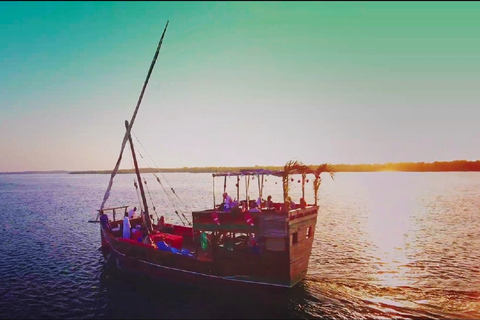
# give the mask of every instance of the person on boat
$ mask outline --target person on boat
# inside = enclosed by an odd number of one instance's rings
[[[166,225],[165,222],[164,216],[162,214],[158,220],[158,222],[156,226],[155,227],[156,230],[163,233],[174,233],[174,227],[170,225]]]
[[[123,221],[123,238],[130,239],[131,235],[131,226],[129,216],[129,215],[126,211]]]
[[[281,207],[281,211],[289,211],[291,207],[290,201],[288,199],[287,197],[287,201],[286,199]]]
[[[302,198],[304,197],[300,198],[300,208],[304,209],[305,207],[306,209],[307,204],[304,198]]]
[[[111,232],[111,226],[107,215],[103,210],[101,211],[100,222],[101,224],[104,229],[110,232]]]
[[[158,221],[157,225],[159,229],[161,229],[165,227],[165,222],[163,214]]]
[[[247,201],[245,200],[241,200],[239,203],[239,208],[240,208],[242,212],[246,212],[248,210]]]
[[[252,212],[261,212],[261,211],[258,207],[256,202],[253,202],[251,205],[251,207],[249,211]]]
[[[287,200],[289,204],[289,209],[295,209],[296,207],[296,205],[292,200],[290,196],[289,197],[288,195]]]
[[[145,232],[142,242],[145,244],[149,245],[153,245],[154,244],[152,240],[151,241],[151,237],[148,235],[149,234]]]
[[[231,197],[229,196],[227,192],[226,191],[223,195],[224,202],[223,200],[224,207],[224,211],[229,211],[233,206],[233,201]]]
[[[134,208],[129,210],[128,213],[128,218],[130,219],[135,218],[135,213],[137,209],[135,206]]]
[[[272,199],[272,197],[270,194],[267,198],[267,200],[265,204],[265,206],[267,209],[271,209],[275,207],[274,206]]]
[[[146,226],[143,226],[142,229],[142,243],[150,245],[154,243],[153,242],[149,234],[148,233]]]
[[[238,206],[240,206],[240,202],[235,198],[231,203],[230,208],[240,207]]]
[[[256,204],[258,208],[261,208],[262,202],[262,198],[260,197],[258,197],[257,201],[256,199]]]
[[[157,225],[157,230],[161,232],[165,232],[169,231],[169,229],[165,224],[165,220],[163,214],[159,219]]]

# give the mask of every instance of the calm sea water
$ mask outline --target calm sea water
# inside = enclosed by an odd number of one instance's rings
[[[109,175],[36,174],[32,175],[0,175],[0,203],[2,212],[0,246],[0,318],[312,318],[363,319],[384,318],[480,318],[480,173],[383,173],[338,173],[334,182],[326,175],[323,179],[320,195],[320,211],[307,278],[297,287],[286,292],[269,295],[225,293],[217,288],[198,288],[165,282],[153,282],[138,276],[122,274],[106,260],[99,249],[100,241],[99,225],[86,222],[95,217],[108,183]],[[212,206],[212,178],[210,174],[178,174],[163,174],[165,190],[173,187],[181,201],[170,192],[168,197],[152,176],[147,176],[147,198],[152,199],[158,215],[165,214],[167,222],[180,222],[172,210],[187,212]],[[138,205],[132,175],[117,175],[107,206],[124,205]],[[280,180],[266,177],[264,196],[271,194],[275,200],[281,200]],[[301,188],[295,180],[291,191],[295,200],[300,197]],[[257,181],[250,181],[251,198],[258,195]],[[236,196],[235,179],[230,178],[228,190],[231,195]],[[223,181],[216,181],[217,203],[223,187]],[[245,196],[243,184],[240,198]]]

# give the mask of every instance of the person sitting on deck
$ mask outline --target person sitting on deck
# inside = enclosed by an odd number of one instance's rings
[[[272,199],[272,197],[270,194],[267,198],[267,200],[265,204],[265,206],[267,209],[271,209],[275,207],[274,206]]]
[[[165,221],[163,214],[158,220],[158,222],[156,226],[154,226],[155,229],[160,232],[165,233],[174,233],[175,229],[172,225],[167,225],[166,226]]]
[[[233,208],[240,205],[240,202],[235,198],[231,203],[230,207]]]
[[[165,227],[164,216],[162,215],[158,221],[157,225],[159,229],[160,230]]]
[[[142,243],[143,242],[145,244],[149,245],[153,245],[153,242],[148,234],[149,233],[145,233],[143,237]]]
[[[135,218],[135,213],[137,209],[135,206],[134,208],[129,210],[128,213],[128,218],[130,219]]]
[[[256,202],[253,202],[251,205],[251,207],[249,211],[252,212],[261,212],[261,211],[258,207]]]
[[[290,196],[287,197],[287,201],[288,201],[290,206],[289,209],[295,209],[296,207],[296,205],[292,200]]]
[[[151,239],[149,234],[148,233],[146,226],[142,227],[142,243],[150,245],[154,243],[153,242]]]
[[[233,202],[231,197],[229,196],[227,192],[226,191],[223,195],[224,202],[223,200],[224,207],[224,211],[229,211],[233,206]]]
[[[262,199],[263,198],[259,197],[258,198],[256,201],[257,208],[261,208],[262,203]]]
[[[243,200],[239,201],[239,207],[243,213],[244,212],[247,211],[247,202],[246,200]]]
[[[125,215],[123,221],[123,238],[130,239],[131,235],[131,226],[129,217],[127,212],[125,212]]]
[[[111,228],[109,220],[107,215],[103,210],[101,211],[100,222],[103,228],[107,231],[111,232]]]
[[[306,209],[307,204],[304,198],[302,198],[304,197],[300,198],[300,208],[304,209],[305,207]]]

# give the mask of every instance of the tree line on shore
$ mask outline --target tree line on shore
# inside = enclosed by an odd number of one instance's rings
[[[412,172],[442,172],[465,171],[480,171],[480,160],[475,161],[459,160],[453,161],[436,161],[431,163],[419,162],[386,163],[382,164],[341,164],[331,165],[335,172],[368,172],[389,171]],[[253,167],[193,167],[171,168],[141,168],[140,172],[144,173],[161,172],[166,173],[171,172],[182,173],[206,173],[229,172],[243,170],[263,168],[270,170],[282,170],[284,166],[255,166]],[[91,171],[75,171],[69,173],[71,174],[111,174],[112,170],[95,170]],[[134,173],[134,169],[122,169],[117,173],[122,174]],[[319,165],[310,165],[316,167]]]

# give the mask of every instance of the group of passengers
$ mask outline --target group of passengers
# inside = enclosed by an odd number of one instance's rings
[[[122,237],[127,239],[131,239],[132,231],[140,230],[142,233],[142,242],[146,244],[151,244],[153,243],[149,236],[145,223],[143,223],[139,226],[138,224],[135,228],[132,228],[130,220],[134,219],[139,217],[136,215],[137,207],[134,207],[124,214],[123,222],[123,226]],[[109,231],[113,231],[112,230],[109,219],[106,213],[101,210],[100,222],[104,228]],[[163,215],[162,217],[162,223],[163,221]],[[152,220],[152,218],[154,217],[150,216]]]
[[[233,209],[237,209],[242,211],[257,212],[261,212],[261,209],[278,209],[272,200],[272,196],[270,194],[266,200],[259,198],[254,202],[250,202],[250,205],[248,205],[247,201],[243,200],[239,202],[237,199],[233,200],[231,196],[227,192],[223,192],[223,203],[219,206],[219,210],[229,212]],[[281,208],[283,210],[288,210],[300,208],[306,208],[307,204],[303,197],[301,197],[298,205],[293,201],[289,195]]]

